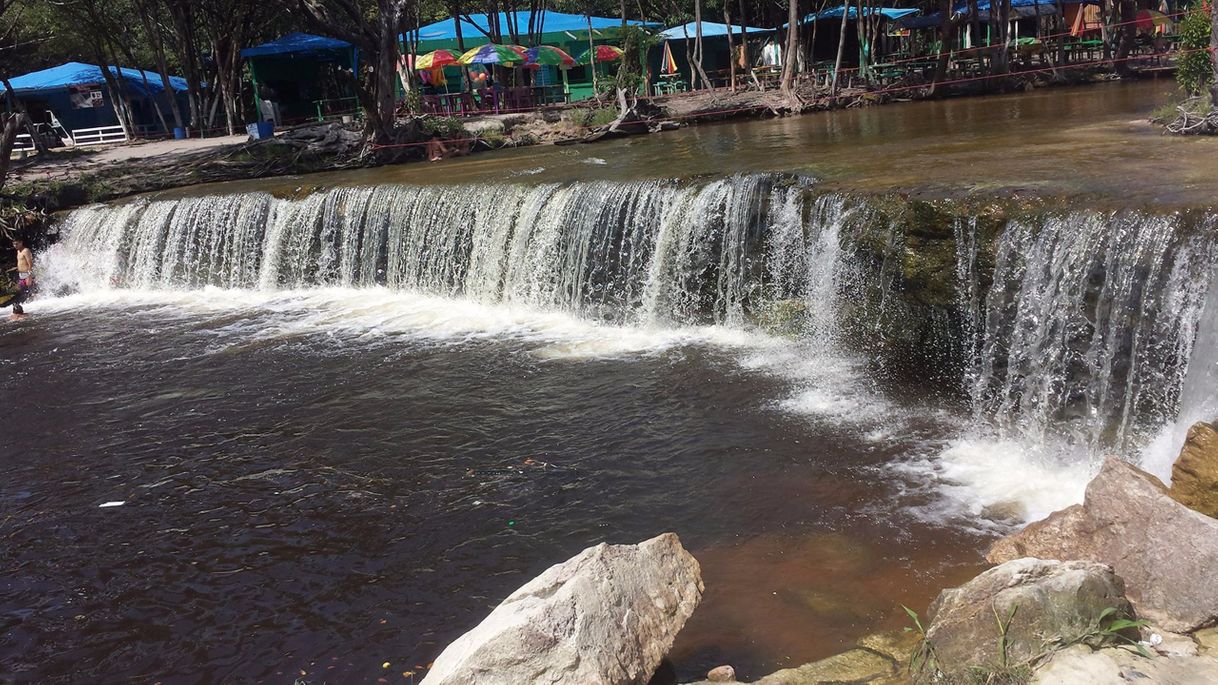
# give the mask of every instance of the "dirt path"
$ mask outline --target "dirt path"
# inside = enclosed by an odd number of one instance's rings
[[[61,180],[84,174],[110,165],[142,159],[194,153],[242,143],[247,140],[247,136],[243,134],[202,139],[148,141],[72,150],[59,148],[52,151],[49,158],[40,160],[35,156],[24,162],[16,163],[10,173],[10,183],[18,183],[45,180]]]

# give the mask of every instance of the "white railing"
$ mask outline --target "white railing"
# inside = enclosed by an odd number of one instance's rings
[[[74,129],[71,134],[76,146],[84,146],[126,142],[129,138],[121,126],[108,126],[84,129]]]
[[[17,134],[13,148],[14,151],[28,151],[36,149],[32,139],[32,138],[29,134]]]

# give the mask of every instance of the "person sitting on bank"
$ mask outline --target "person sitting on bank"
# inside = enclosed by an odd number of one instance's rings
[[[432,133],[427,143],[426,151],[429,161],[439,161],[448,157],[463,156],[469,154],[471,147],[471,141],[467,139],[463,139],[455,141],[450,145],[445,142],[438,133]]]
[[[13,319],[24,318],[25,314],[22,304],[28,297],[34,286],[34,276],[33,271],[34,261],[32,252],[22,238],[15,238],[12,243],[17,255],[17,293],[11,302]]]

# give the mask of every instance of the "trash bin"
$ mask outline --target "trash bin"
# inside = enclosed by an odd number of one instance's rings
[[[174,138],[178,140],[182,140],[188,138],[188,130],[183,127],[175,127],[173,130]]]
[[[272,137],[274,128],[274,122],[268,121],[264,121],[247,125],[247,132],[250,137],[256,139],[266,139]]]

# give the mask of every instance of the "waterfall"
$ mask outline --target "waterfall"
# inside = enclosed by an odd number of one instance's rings
[[[1180,352],[1189,359],[1179,394],[1177,415],[1142,452],[1141,462],[1145,468],[1165,481],[1169,480],[1172,466],[1184,442],[1189,428],[1198,421],[1218,421],[1218,268],[1211,257],[1207,288],[1195,287],[1182,291],[1176,304],[1184,311],[1197,316],[1199,322],[1195,336],[1181,337]]]
[[[1095,454],[1106,449],[1128,454],[1174,416],[1195,334],[1213,252],[1212,220],[1198,228],[1176,215],[1149,215],[1137,212],[1074,212],[1033,221],[1016,221],[1007,227],[996,249],[993,282],[984,302],[984,320],[979,323],[978,355],[969,371],[973,407],[979,419],[992,423],[1004,434],[1039,444],[1056,437]]]
[[[1024,444],[1068,443],[1093,456],[1109,450],[1132,455],[1173,421],[1213,410],[1214,349],[1218,346],[1218,288],[1207,288],[1216,254],[1214,219],[1180,214],[1081,211],[1024,216],[995,231],[979,229],[977,216],[957,216],[941,232],[912,232],[867,200],[818,191],[807,178],[763,174],[709,179],[413,187],[397,185],[337,188],[290,200],[257,193],[132,202],[74,210],[64,221],[64,240],[45,256],[45,290],[195,290],[208,287],[273,291],[321,287],[378,288],[568,314],[597,322],[654,328],[712,324],[737,329],[764,328],[799,340],[797,355],[826,364],[906,364],[924,382],[964,386],[975,424]],[[951,377],[922,362],[945,360]]]
[[[652,325],[714,323],[740,327],[763,300],[798,297],[823,284],[809,281],[811,273],[779,264],[789,255],[807,255],[806,242],[821,240],[817,231],[805,232],[803,217],[811,183],[797,178],[753,175],[706,181],[653,180],[636,182],[432,187],[388,186],[340,188],[286,201],[260,193],[142,202],[77,210],[66,218],[65,243],[48,258],[61,288],[199,289],[204,287],[274,289],[381,286],[478,301],[563,311],[600,321]],[[766,242],[778,234],[788,243]]]

